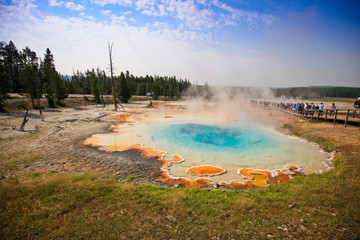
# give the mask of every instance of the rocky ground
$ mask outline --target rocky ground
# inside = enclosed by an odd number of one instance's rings
[[[128,104],[124,107],[126,112],[120,111],[112,111],[114,105],[109,105],[105,107],[93,106],[88,106],[85,108],[63,108],[44,110],[45,121],[41,121],[38,111],[30,110],[28,116],[29,120],[25,127],[25,131],[22,132],[18,130],[23,120],[24,113],[0,114],[0,127],[1,171],[2,175],[9,175],[18,172],[44,172],[67,173],[90,173],[104,175],[104,176],[115,175],[120,179],[138,182],[148,182],[153,183],[156,179],[154,176],[160,163],[154,159],[146,159],[140,156],[140,153],[134,150],[122,152],[112,153],[101,152],[94,149],[81,147],[81,141],[96,133],[106,132],[110,132],[110,126],[119,122],[119,116],[126,114],[130,114],[134,115],[143,113],[147,111],[145,107],[149,102]],[[11,166],[17,165],[16,169]]]

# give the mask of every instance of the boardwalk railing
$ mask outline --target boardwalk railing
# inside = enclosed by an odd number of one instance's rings
[[[341,109],[302,109],[300,110],[292,108],[292,104],[281,103],[275,102],[261,101],[251,100],[251,104],[256,104],[268,107],[278,108],[293,114],[301,116],[305,118],[309,118],[318,120],[331,121],[335,123],[344,123],[345,127],[349,124],[354,125],[358,125],[360,131],[360,109],[356,110],[352,109],[345,109],[347,110]]]

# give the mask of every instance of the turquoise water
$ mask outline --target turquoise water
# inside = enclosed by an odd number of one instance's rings
[[[167,145],[172,148],[176,146],[183,151],[198,151],[207,152],[208,154],[217,153],[225,153],[225,152],[242,155],[258,155],[268,154],[269,150],[282,146],[280,137],[270,133],[267,131],[248,126],[240,126],[232,125],[224,126],[193,123],[188,123],[184,124],[172,124],[158,127],[150,133],[153,140],[159,144],[163,145]]]
[[[97,134],[97,144],[100,146],[107,146],[111,149],[123,150],[127,147],[140,143],[147,147],[152,147],[157,150],[166,152],[165,159],[172,159],[172,155],[180,155],[185,161],[181,163],[168,166],[167,168],[172,176],[181,177],[185,177],[194,180],[198,176],[193,176],[186,170],[191,167],[205,165],[213,165],[227,170],[225,175],[211,177],[220,180],[230,181],[239,178],[238,169],[245,168],[269,170],[277,169],[281,169],[287,164],[289,164],[301,167],[307,173],[312,173],[327,169],[323,163],[327,160],[328,155],[321,151],[318,145],[296,138],[291,138],[279,133],[273,129],[255,122],[251,123],[225,123],[207,119],[194,118],[192,119],[161,119],[158,121],[140,123],[136,125],[128,127],[129,132],[125,132],[118,134]]]
[[[218,127],[204,125],[198,124],[184,124],[180,125],[175,125],[171,132],[175,137],[175,141],[183,142],[189,140],[193,142],[197,145],[203,145],[201,144],[228,147],[236,146],[243,142],[241,138],[244,134],[237,129],[222,128]]]
[[[326,167],[321,163],[327,159],[327,155],[320,151],[319,147],[306,141],[286,136],[277,132],[273,129],[255,123],[251,124],[233,123],[222,123],[214,121],[202,121],[176,120],[152,125],[147,132],[149,142],[144,142],[144,145],[154,147],[157,149],[168,152],[169,155],[180,155],[185,159],[184,163],[171,165],[170,169],[175,176],[189,176],[185,174],[187,168],[202,165],[211,165],[220,167],[227,169],[229,176],[231,171],[236,177],[236,171],[241,168],[264,169],[282,169],[286,164],[290,164],[301,167],[308,173],[316,172]]]

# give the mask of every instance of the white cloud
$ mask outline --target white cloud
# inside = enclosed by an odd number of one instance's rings
[[[160,5],[158,6],[159,10],[161,16],[167,15],[166,10],[166,6],[164,5]]]
[[[151,10],[155,10],[155,0],[137,0],[135,4],[137,9],[137,10],[146,9]]]
[[[206,0],[196,0],[196,2],[197,2],[204,5],[206,2]]]
[[[141,11],[142,14],[155,17],[170,16],[179,21],[179,26],[184,26],[189,29],[196,30],[203,30],[230,25],[234,26],[243,24],[247,24],[250,29],[258,28],[263,26],[267,26],[271,25],[274,19],[271,15],[261,14],[255,12],[251,12],[233,8],[218,0],[209,1],[199,0],[196,1],[192,0],[165,0],[161,1],[149,0],[137,0],[135,4],[137,10]]]
[[[94,20],[95,19],[94,16],[88,15],[84,12],[82,12],[81,11],[80,16],[89,20]]]
[[[157,28],[163,29],[167,29],[168,27],[169,26],[165,23],[162,23],[158,21],[157,21],[153,23],[153,26]]]
[[[222,15],[224,16],[220,21],[225,25],[236,25],[240,24],[244,22],[248,24],[249,28],[257,28],[261,25],[262,26],[270,26],[273,22],[275,18],[271,15],[267,14],[260,14],[256,12],[251,12],[233,8],[223,3],[218,0],[213,0],[213,4],[218,8],[226,12],[228,14]]]
[[[287,50],[282,46],[272,49],[259,50],[255,45],[248,45],[239,50],[241,41],[229,46],[230,51],[226,52],[221,49],[226,43],[220,42],[218,47],[210,44],[208,35],[210,31],[199,33],[186,26],[194,21],[200,21],[199,27],[208,27],[203,20],[211,17],[214,12],[206,8],[200,8],[189,1],[185,1],[188,5],[181,11],[179,1],[168,0],[168,8],[172,2],[173,9],[166,8],[167,13],[182,20],[178,28],[173,29],[159,19],[146,26],[134,26],[128,25],[125,16],[117,16],[110,14],[112,23],[94,21],[87,17],[86,13],[80,13],[80,17],[67,18],[63,17],[46,15],[38,11],[37,6],[31,2],[18,1],[16,5],[6,6],[0,3],[0,30],[3,41],[13,40],[19,50],[28,46],[41,57],[48,46],[54,55],[56,69],[63,74],[72,74],[73,70],[84,70],[99,67],[106,70],[108,66],[107,43],[114,41],[114,61],[117,72],[129,70],[133,75],[174,75],[202,84],[207,81],[211,84],[258,86],[276,86],[281,87],[301,85],[338,85],[338,79],[343,79],[343,84],[358,86],[358,76],[360,75],[358,55],[344,53],[340,47],[336,51],[330,48],[325,51],[304,48],[300,49],[292,48],[291,57]],[[257,49],[257,54],[246,54],[238,53]],[[227,16],[229,21],[243,21],[235,19],[231,14]],[[247,21],[254,21],[262,15],[254,15]],[[216,26],[218,20],[209,24]],[[191,12],[181,12],[186,10]]]
[[[148,10],[144,10],[143,9],[142,14],[150,16],[165,16],[166,14],[165,12],[161,12]]]
[[[113,5],[117,4],[123,6],[132,6],[132,0],[92,0],[92,2],[99,5],[104,6],[108,4],[113,4]]]
[[[62,1],[53,0],[49,0],[49,6],[59,6],[57,7],[62,6],[64,5],[64,2]]]
[[[188,28],[193,29],[208,29],[214,27],[215,27],[215,22],[213,18],[211,18],[215,15],[214,12],[209,9],[203,8],[205,9],[198,9],[194,2],[189,0],[185,1],[175,1],[173,0],[172,3],[174,7],[176,12],[175,17],[183,22]]]
[[[103,15],[107,16],[111,14],[111,10],[104,10],[102,11]]]
[[[112,24],[121,24],[119,23],[124,24],[125,22],[123,21],[127,18],[125,16],[121,15],[122,16],[117,16],[113,14],[112,14],[110,18],[112,19]]]
[[[86,8],[80,4],[77,4],[76,6],[76,4],[72,2],[68,2],[65,4],[66,8],[67,8],[71,10],[78,11],[82,11]]]
[[[143,14],[150,16],[156,16],[156,13],[152,11],[148,10],[143,10],[142,13]]]

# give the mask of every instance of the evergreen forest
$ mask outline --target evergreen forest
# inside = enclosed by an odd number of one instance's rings
[[[3,101],[9,97],[8,93],[18,93],[30,96],[33,108],[39,108],[41,96],[46,96],[48,107],[54,107],[57,105],[64,105],[63,100],[67,98],[69,94],[92,94],[96,103],[103,103],[103,96],[112,94],[112,85],[111,80],[104,70],[98,68],[89,70],[82,72],[77,71],[71,76],[64,76],[56,70],[54,62],[54,57],[49,48],[47,48],[43,58],[39,57],[36,52],[27,47],[19,51],[11,40],[8,44],[1,40],[0,45],[0,110],[3,110]],[[122,72],[117,76],[114,76],[115,82],[115,90],[117,98],[122,102],[128,102],[132,95],[144,96],[150,93],[153,99],[158,99],[160,95],[167,99],[178,99],[185,90],[191,85],[190,81],[176,78],[176,76],[135,76],[128,71]]]
[[[68,94],[92,94],[93,98],[96,103],[104,103],[104,95],[112,95],[112,83],[111,79],[103,69],[90,69],[83,72],[78,71],[74,72],[72,76],[65,76],[57,71],[54,62],[54,57],[49,48],[46,49],[43,58],[39,57],[36,52],[27,47],[19,51],[11,40],[7,43],[1,40],[0,45],[0,111],[3,111],[3,102],[9,97],[8,93],[18,93],[30,97],[33,108],[39,108],[41,98],[46,97],[48,107],[63,106]],[[175,76],[156,76],[158,75],[135,76],[128,71],[125,71],[114,77],[116,95],[119,101],[125,103],[129,101],[132,96],[147,96],[149,93],[154,100],[159,98],[172,100],[180,98],[191,85],[190,81],[186,79],[180,79]],[[347,98],[356,98],[360,96],[360,88],[323,86],[325,87],[304,87],[282,88],[271,88],[275,97],[300,98],[330,98],[334,97]],[[211,90],[207,83],[203,86],[194,86],[196,87],[187,93],[192,96],[195,89],[204,93],[207,100],[206,94]],[[245,88],[241,87],[241,92],[249,92],[254,93],[257,88]]]

